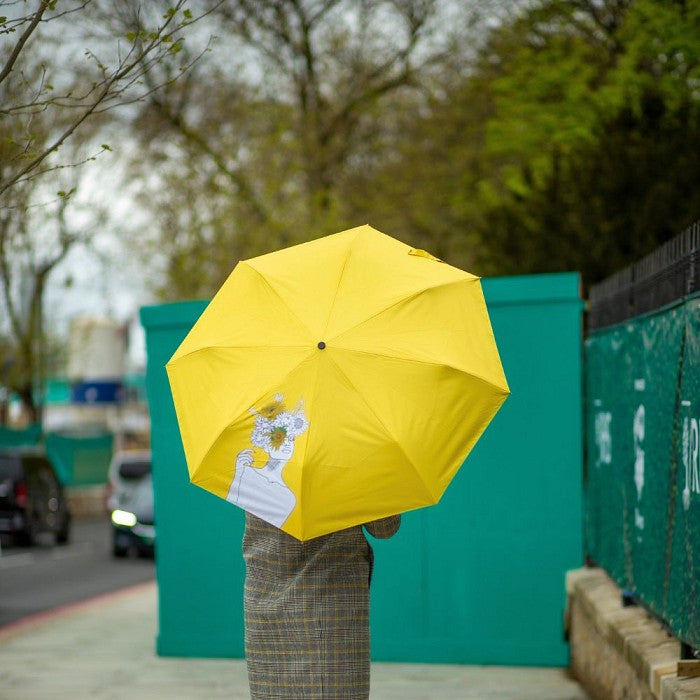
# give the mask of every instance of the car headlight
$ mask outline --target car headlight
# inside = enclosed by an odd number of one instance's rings
[[[117,509],[112,512],[111,517],[112,522],[116,525],[126,527],[132,527],[137,524],[137,519],[136,515],[130,512],[122,510]]]

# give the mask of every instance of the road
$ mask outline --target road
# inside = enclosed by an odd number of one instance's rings
[[[0,627],[31,615],[138,583],[153,580],[155,573],[154,560],[133,558],[113,559],[111,552],[111,532],[107,517],[89,520],[74,521],[70,544],[58,546],[45,542],[33,547],[11,547],[4,542],[0,559]]]

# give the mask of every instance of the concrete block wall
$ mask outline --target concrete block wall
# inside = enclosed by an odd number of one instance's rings
[[[681,677],[677,676],[677,663],[680,659],[681,644],[665,628],[641,606],[623,606],[622,592],[603,570],[598,568],[582,568],[567,572],[566,580],[567,598],[565,625],[571,649],[570,670],[584,688],[595,698],[602,700],[636,699],[643,700],[687,700],[700,698],[700,678]]]

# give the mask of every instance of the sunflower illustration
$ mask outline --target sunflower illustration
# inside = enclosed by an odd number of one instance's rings
[[[279,449],[284,443],[286,439],[287,435],[287,431],[285,427],[281,426],[275,426],[271,431],[269,437],[269,441],[273,449]]]
[[[293,443],[296,438],[307,430],[308,424],[301,400],[293,411],[286,410],[283,400],[283,396],[279,394],[274,397],[274,401],[267,404],[260,410],[250,409],[256,416],[254,428],[251,435],[251,444],[268,452],[272,450],[276,451]]]

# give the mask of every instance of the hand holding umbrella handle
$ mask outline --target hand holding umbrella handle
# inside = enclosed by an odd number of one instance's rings
[[[395,515],[365,523],[364,526],[371,535],[378,539],[386,539],[392,537],[399,529],[401,521],[401,515]]]

